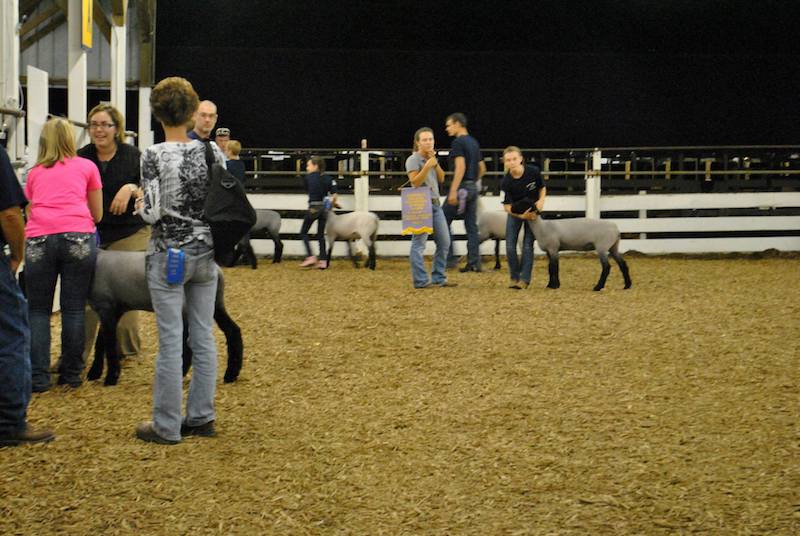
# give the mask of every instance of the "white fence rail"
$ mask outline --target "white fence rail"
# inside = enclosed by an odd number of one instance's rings
[[[785,251],[800,251],[800,236],[759,236],[691,238],[647,238],[647,233],[754,232],[766,233],[774,232],[800,231],[800,216],[770,215],[773,209],[800,208],[800,192],[766,192],[760,193],[690,194],[661,194],[600,196],[599,201],[600,213],[639,211],[639,218],[604,218],[616,222],[622,233],[639,234],[639,238],[626,238],[621,241],[622,251],[634,250],[651,254],[677,253],[750,252],[774,249]],[[384,214],[392,212],[395,219],[382,219],[378,235],[400,237],[400,196],[376,195],[368,198],[369,210]],[[299,194],[250,194],[253,207],[285,211],[304,211],[307,206],[307,196]],[[765,215],[754,216],[652,217],[648,218],[646,211],[681,210],[714,209],[757,209]],[[585,212],[587,203],[584,196],[548,196],[544,212]],[[377,249],[379,256],[408,256],[410,240],[383,240],[379,238]],[[299,233],[302,218],[284,218],[280,233],[287,235]],[[305,254],[301,240],[284,240],[284,255],[299,256]],[[253,245],[257,254],[272,255],[274,245],[268,240],[253,240]],[[486,196],[482,198],[484,210],[500,209],[500,197]],[[340,199],[344,211],[354,210],[354,196],[342,195]],[[481,247],[482,254],[493,254],[495,243],[486,241]],[[452,224],[455,235],[464,235],[463,221],[457,220]],[[459,255],[465,253],[466,241],[456,239],[456,251]],[[334,256],[346,255],[346,247],[339,245],[334,250]],[[433,245],[429,243],[426,253],[433,253]]]

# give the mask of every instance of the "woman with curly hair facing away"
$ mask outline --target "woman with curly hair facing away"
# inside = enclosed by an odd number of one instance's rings
[[[165,141],[147,148],[142,155],[142,196],[136,202],[137,209],[144,220],[152,225],[152,233],[147,252],[147,279],[154,309],[159,336],[159,344],[154,381],[152,421],[140,423],[136,429],[136,436],[143,441],[165,444],[176,444],[186,435],[214,436],[215,429],[216,346],[212,330],[218,268],[214,261],[213,241],[209,226],[203,219],[203,209],[208,190],[208,168],[204,142],[187,137],[187,127],[200,101],[191,84],[181,77],[170,77],[161,81],[153,88],[150,99],[151,110],[164,129]],[[184,324],[184,310],[189,334],[189,343],[193,353],[193,366],[185,413],[182,418],[182,339]],[[225,157],[213,143],[215,161],[224,165]]]

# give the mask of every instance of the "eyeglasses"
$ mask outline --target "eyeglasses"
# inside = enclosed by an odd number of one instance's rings
[[[110,129],[115,127],[116,125],[114,123],[102,122],[104,123],[90,122],[89,124],[89,128],[92,129]]]

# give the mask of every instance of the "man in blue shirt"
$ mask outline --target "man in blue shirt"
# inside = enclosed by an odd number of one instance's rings
[[[218,118],[217,107],[211,100],[204,100],[199,103],[198,108],[193,117],[194,121],[194,127],[187,134],[190,139],[196,139],[202,141],[209,141],[212,132],[216,124]]]
[[[34,430],[27,425],[27,409],[31,396],[30,336],[27,313],[27,303],[14,276],[24,256],[24,226],[21,209],[28,204],[12,168],[7,153],[0,146],[0,234],[0,447],[53,440],[54,436],[50,430]],[[7,244],[11,255],[4,252]]]
[[[477,183],[486,172],[486,166],[482,159],[479,143],[469,133],[467,129],[467,117],[461,113],[453,113],[448,116],[445,123],[445,127],[449,136],[454,137],[451,147],[449,157],[453,174],[453,179],[450,188],[447,201],[451,208],[458,204],[458,190],[462,188],[467,191],[464,215],[465,225],[467,236],[467,264],[459,271],[464,272],[481,272],[480,246],[477,221],[478,188]]]

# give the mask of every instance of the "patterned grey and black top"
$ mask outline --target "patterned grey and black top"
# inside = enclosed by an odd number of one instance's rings
[[[195,239],[201,239],[212,245],[211,233],[208,224],[202,220],[204,203],[208,190],[208,168],[205,157],[205,145],[200,141],[194,140],[188,143],[178,142],[165,142],[154,145],[143,151],[141,165],[141,185],[144,191],[143,207],[140,212],[142,218],[152,225],[152,235],[147,253],[163,252],[172,247],[179,248]],[[212,142],[216,162],[225,165],[225,159],[221,150]]]

